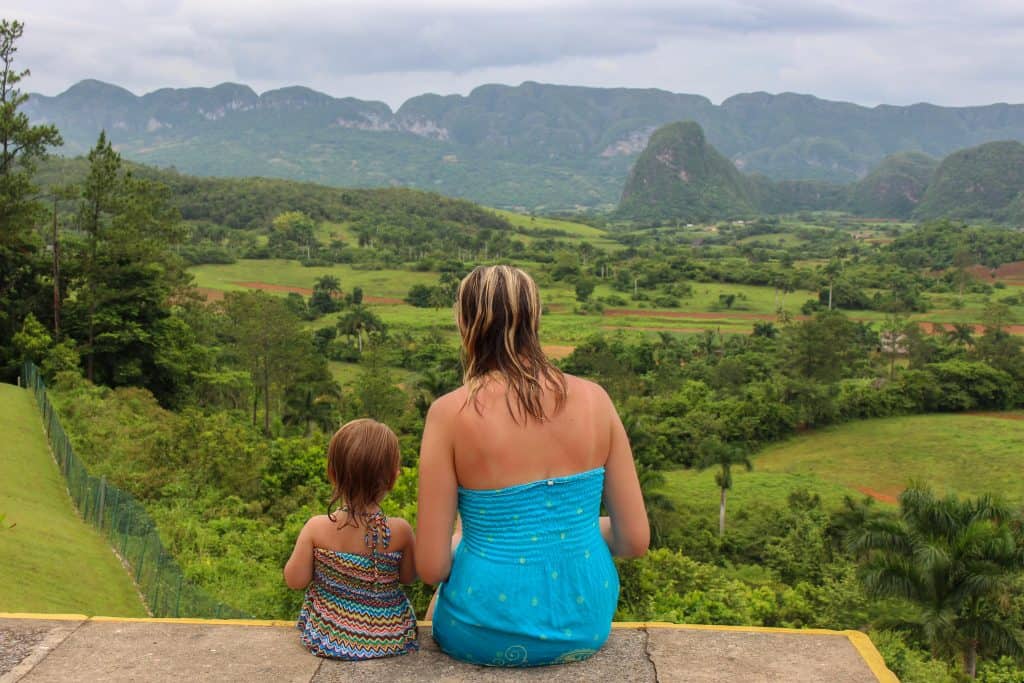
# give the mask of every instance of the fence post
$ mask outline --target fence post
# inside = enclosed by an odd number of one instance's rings
[[[128,536],[131,530],[132,521],[133,519],[134,505],[129,505],[128,512],[128,518],[124,533],[122,540],[121,555],[124,560],[127,561],[126,550]]]
[[[99,487],[99,498],[97,506],[97,516],[96,514],[98,528],[102,531],[104,527],[104,510],[106,487],[105,477],[101,477]]]
[[[150,534],[147,533],[145,536],[142,550],[137,563],[135,580],[137,584],[140,580],[144,561],[149,541]]]
[[[179,618],[180,614],[180,603],[182,582],[183,578],[183,574],[179,573],[177,585],[174,616]]]
[[[156,564],[156,569],[153,584],[152,611],[154,616],[158,617],[162,616],[159,606],[160,588],[160,583],[159,583],[161,571],[163,567],[163,554],[161,553],[157,555]]]

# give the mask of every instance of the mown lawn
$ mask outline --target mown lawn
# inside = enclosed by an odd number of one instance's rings
[[[0,513],[6,516],[0,535],[0,612],[81,613],[95,615],[143,617],[146,613],[131,578],[102,536],[79,517],[65,488],[65,482],[47,448],[38,411],[30,393],[12,385],[0,384],[0,431],[4,436],[0,446]]]
[[[838,506],[844,495],[859,497],[869,494],[889,504],[913,480],[931,486],[936,492],[970,496],[993,493],[1012,505],[1024,505],[1024,481],[1019,474],[1024,470],[1024,411],[994,415],[940,414],[860,421],[818,430],[772,446],[753,457],[754,470],[750,473],[734,468],[734,487],[729,496],[730,514],[756,501],[784,505],[790,492],[803,488],[820,495],[826,508]],[[667,472],[664,493],[681,507],[704,509],[711,515],[717,509],[718,495],[713,468],[700,472],[684,469]]]
[[[824,481],[853,489],[866,487],[883,494],[898,495],[913,479],[928,484],[939,493],[949,492],[971,496],[987,493],[999,495],[1012,505],[1024,503],[1024,427],[1024,413],[1017,411],[993,416],[964,414],[939,414],[860,421],[819,430],[768,448],[755,458],[755,467],[762,472],[817,476]]]

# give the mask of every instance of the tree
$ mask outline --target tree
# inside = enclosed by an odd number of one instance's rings
[[[575,292],[577,301],[584,303],[589,300],[595,288],[595,282],[589,278],[580,278],[575,285]]]
[[[306,360],[313,355],[311,338],[302,331],[299,319],[288,309],[283,300],[256,289],[256,291],[228,292],[220,306],[226,317],[224,333],[239,362],[250,371],[254,388],[252,418],[255,425],[258,401],[263,398],[264,432],[269,436],[272,394],[289,385],[289,381],[300,373]]]
[[[310,436],[314,424],[324,432],[328,432],[335,428],[338,423],[338,408],[341,397],[341,388],[331,376],[325,363],[318,360],[292,382],[285,391],[282,421],[287,425],[304,425],[304,436]]]
[[[32,229],[42,209],[36,199],[37,190],[32,181],[36,162],[45,156],[48,148],[62,145],[62,138],[53,125],[30,125],[27,115],[19,110],[29,97],[17,87],[30,71],[14,69],[14,58],[17,51],[16,43],[23,36],[24,24],[17,21],[0,20],[0,367],[8,365],[8,350],[12,337],[19,329],[23,318],[33,307],[36,295],[40,291],[39,264],[36,260],[39,246]]]
[[[731,470],[733,466],[742,466],[748,471],[752,470],[753,466],[746,448],[735,444],[724,442],[717,436],[713,435],[702,440],[699,449],[700,460],[699,464],[700,468],[719,467],[714,478],[720,491],[719,535],[724,537],[726,521],[726,514],[727,492],[732,488],[733,482]]]
[[[834,281],[842,269],[842,263],[838,258],[834,258],[823,268],[823,272],[827,280],[828,286],[828,310],[832,310],[833,292]]]
[[[302,255],[307,259],[312,258],[312,250],[316,243],[316,223],[307,215],[299,211],[288,211],[278,215],[273,219],[271,232],[268,244],[271,248],[283,250],[286,256]]]
[[[83,344],[88,379],[116,386],[130,384],[148,386],[164,399],[177,391],[171,387],[158,388],[153,382],[163,341],[158,331],[171,313],[171,298],[189,285],[190,279],[169,247],[181,241],[183,233],[177,209],[171,206],[168,187],[122,173],[122,161],[103,132],[88,156],[89,171],[81,190],[75,221],[82,238],[72,252],[72,272],[68,280],[67,326],[69,334]]]
[[[321,316],[338,311],[341,307],[338,300],[341,284],[338,278],[331,275],[323,275],[315,281],[312,294],[309,301],[309,309],[314,316]]]
[[[0,108],[0,244],[6,247],[17,246],[31,227],[31,216],[39,207],[35,200],[35,189],[31,181],[36,161],[45,156],[47,148],[59,146],[64,142],[54,125],[31,125],[26,114],[17,110],[29,99],[17,86],[20,81],[31,74],[29,70],[18,71],[13,67],[14,57],[17,51],[16,42],[23,36],[24,24],[17,21],[0,20]]]
[[[974,325],[967,323],[953,323],[951,328],[946,334],[947,340],[963,348],[969,348],[973,347],[975,342],[974,335]]]
[[[379,317],[361,305],[351,307],[349,311],[338,323],[339,332],[355,340],[360,354],[363,349],[363,335],[369,336],[372,332],[384,332],[386,327]]]
[[[1000,617],[998,605],[1012,576],[1020,570],[1021,554],[1008,520],[1013,519],[1009,510],[989,496],[961,500],[952,495],[938,499],[927,487],[913,486],[900,495],[900,516],[874,516],[847,536],[847,548],[862,559],[861,577],[869,594],[877,598],[894,598],[903,602],[911,611],[899,621],[927,642],[936,656],[960,654],[964,671],[973,678],[976,674],[979,653],[1024,655],[1024,638],[1019,630]]]

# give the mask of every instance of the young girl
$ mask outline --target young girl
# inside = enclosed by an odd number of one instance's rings
[[[379,505],[400,475],[399,443],[391,428],[368,418],[349,422],[334,434],[328,450],[327,474],[334,491],[326,515],[312,517],[303,528],[284,570],[284,579],[291,589],[307,589],[297,624],[302,642],[314,655],[345,660],[359,660],[396,655],[418,650],[417,629],[414,612],[398,583],[409,584],[416,578],[414,559],[414,534],[404,519],[386,518]],[[344,506],[333,510],[340,501]]]

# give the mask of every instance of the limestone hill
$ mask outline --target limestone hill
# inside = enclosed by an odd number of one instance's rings
[[[914,214],[918,218],[984,218],[1012,222],[1024,222],[1024,144],[1015,140],[989,143],[956,152],[945,158],[939,166]]]
[[[852,211],[861,215],[880,217],[909,218],[921,201],[939,162],[931,157],[920,153],[910,152],[887,156],[868,176],[850,186],[849,195],[849,206]]]
[[[618,210],[619,216],[644,221],[669,220],[699,222],[722,218],[746,216],[754,213],[747,186],[747,182],[733,164],[708,143],[700,126],[693,121],[669,124],[655,131],[647,146],[638,158],[629,175]]]

